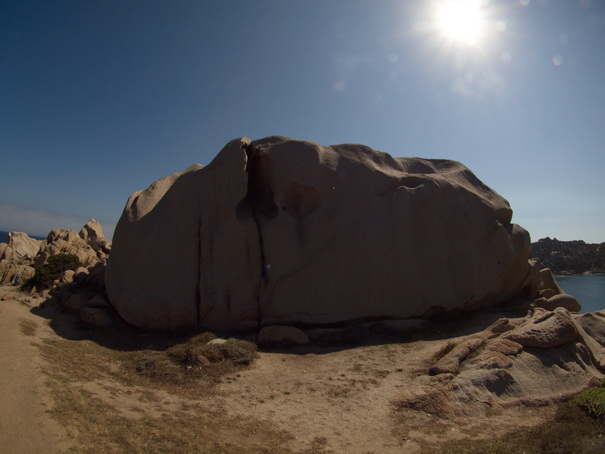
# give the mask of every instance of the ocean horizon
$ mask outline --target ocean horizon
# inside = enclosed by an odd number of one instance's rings
[[[581,313],[591,312],[605,309],[605,275],[601,274],[581,274],[583,275],[561,276],[555,278],[563,290],[576,298],[582,307]]]

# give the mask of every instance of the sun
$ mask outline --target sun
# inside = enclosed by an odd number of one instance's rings
[[[484,3],[480,0],[443,0],[435,5],[435,16],[436,26],[439,32],[448,40],[458,44],[471,45],[475,45],[479,44],[484,36],[486,25],[486,21],[484,9]]]

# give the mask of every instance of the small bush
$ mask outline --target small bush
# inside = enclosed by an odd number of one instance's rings
[[[201,353],[212,363],[220,362],[229,362],[235,365],[250,365],[256,356],[257,348],[255,344],[242,340],[231,338],[224,343],[220,344],[207,344]]]
[[[168,384],[184,385],[193,381],[201,380],[211,383],[218,383],[223,376],[233,372],[251,364],[257,356],[257,346],[253,343],[242,340],[231,338],[221,343],[209,344],[209,342],[217,337],[211,333],[208,332],[195,336],[183,343],[174,345],[164,351],[147,352],[135,361],[135,370],[138,375],[145,376],[156,382]]]
[[[605,415],[605,384],[603,383],[598,387],[591,388],[581,393],[573,399],[573,402],[577,404],[593,417],[598,418]]]
[[[204,332],[204,333],[194,336],[186,342],[181,344],[177,344],[167,349],[166,353],[169,358],[175,362],[185,365],[195,364],[199,355],[203,355],[203,351],[207,343],[216,338],[216,336],[209,332]]]
[[[26,291],[31,291],[34,287],[39,291],[47,289],[51,287],[53,282],[60,277],[63,272],[67,270],[75,270],[81,265],[77,255],[61,253],[49,257],[46,264],[35,267],[35,272],[34,276],[25,282],[21,288]]]
[[[210,333],[204,333],[196,336],[185,343],[173,346],[166,351],[167,355],[173,360],[179,363],[186,364],[196,364],[200,362],[200,357],[204,357],[211,363],[229,362],[235,365],[250,365],[256,355],[257,348],[255,344],[242,340],[231,338],[220,344],[209,344],[209,342],[217,337]]]

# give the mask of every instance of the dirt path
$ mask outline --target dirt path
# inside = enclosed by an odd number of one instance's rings
[[[14,454],[57,453],[60,449],[60,441],[63,433],[61,428],[47,413],[52,404],[52,400],[48,394],[44,382],[44,376],[41,372],[42,363],[38,350],[33,344],[42,327],[40,318],[30,313],[29,307],[13,299],[0,302],[0,452]],[[0,287],[0,299],[7,290]]]

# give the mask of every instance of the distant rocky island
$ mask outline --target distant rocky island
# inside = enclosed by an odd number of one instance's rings
[[[605,243],[597,244],[593,244],[587,243],[581,240],[569,241],[561,241],[547,237],[539,240],[531,244],[531,256],[539,259],[543,268],[549,268],[556,275],[586,274],[584,273],[598,274],[605,273]]]

